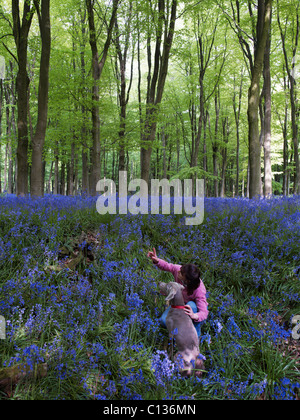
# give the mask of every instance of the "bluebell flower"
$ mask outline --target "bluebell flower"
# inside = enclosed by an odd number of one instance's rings
[[[167,385],[165,384],[172,382],[179,374],[180,365],[172,362],[169,358],[167,353],[165,351],[161,351],[157,350],[152,357],[151,363],[151,367],[154,373],[157,385],[164,387]]]
[[[127,293],[126,295],[126,299],[128,308],[132,311],[138,311],[142,306],[144,302],[139,296],[137,293],[130,293],[132,294]]]

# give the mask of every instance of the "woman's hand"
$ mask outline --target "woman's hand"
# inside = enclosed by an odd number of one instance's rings
[[[155,248],[153,248],[153,252],[151,251],[148,252],[147,256],[152,259],[153,263],[156,263],[154,264],[158,263],[158,257],[157,257]]]
[[[196,321],[198,319],[197,315],[193,312],[192,308],[188,305],[185,305],[184,310],[185,313],[190,316],[191,319]]]

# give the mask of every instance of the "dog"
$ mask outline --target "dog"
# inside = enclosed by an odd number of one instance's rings
[[[190,377],[193,373],[198,377],[200,377],[204,368],[203,360],[200,359],[199,344],[198,336],[192,320],[183,310],[185,304],[182,294],[184,286],[176,282],[165,283],[161,282],[159,284],[160,293],[167,297],[164,299],[170,303],[171,307],[166,318],[166,324],[170,337],[175,339],[176,344],[178,351],[173,360],[178,360],[180,354],[183,361],[183,368],[180,369],[182,376]]]

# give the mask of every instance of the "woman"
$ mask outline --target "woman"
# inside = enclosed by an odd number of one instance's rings
[[[200,326],[202,321],[206,319],[208,315],[208,309],[207,311],[208,304],[206,298],[206,289],[200,277],[200,270],[193,264],[187,264],[181,265],[169,263],[157,257],[155,248],[153,248],[153,252],[149,250],[148,256],[159,269],[170,272],[173,274],[175,281],[185,286],[182,292],[185,304],[184,311],[192,319],[199,338],[201,331]],[[161,316],[160,320],[163,326],[167,327],[165,322],[170,306]]]

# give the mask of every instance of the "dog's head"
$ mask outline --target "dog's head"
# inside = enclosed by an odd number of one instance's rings
[[[168,301],[172,300],[175,296],[178,291],[182,291],[184,288],[184,286],[180,284],[175,282],[171,282],[167,283],[160,282],[159,285],[160,293],[165,296],[166,296],[165,300]]]

